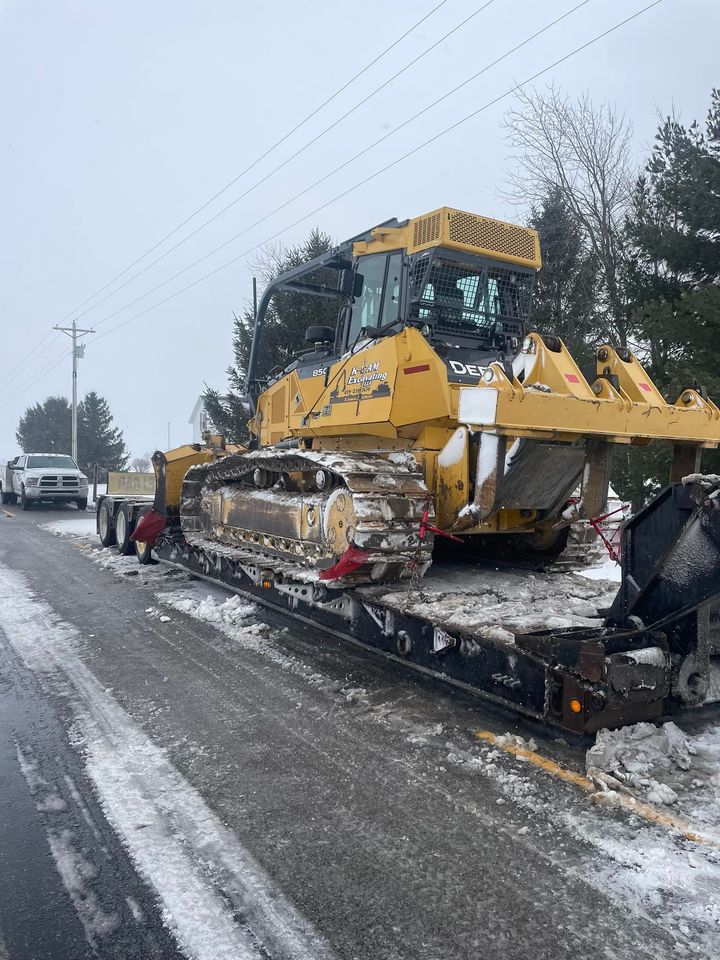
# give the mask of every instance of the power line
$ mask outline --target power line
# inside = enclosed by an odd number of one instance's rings
[[[165,286],[212,256],[309,192],[423,115],[462,88],[482,75],[495,66],[590,2],[590,0],[582,0],[573,7],[497,58],[493,61],[373,142],[320,178],[221,244],[145,292],[99,320],[95,326],[100,326]]]
[[[331,199],[264,240],[226,262],[160,301],[105,331],[96,337],[96,341],[110,334],[163,305],[202,282],[241,260],[260,247],[268,243],[373,180],[377,177],[467,122],[550,71],[660,4],[664,0],[653,1],[546,66],[441,131]]]
[[[30,380],[25,383],[11,395],[6,398],[6,402],[11,402],[20,396],[32,387],[48,373],[54,369],[67,358],[71,356],[72,351],[66,350],[50,364],[34,375]]]
[[[387,47],[340,87],[334,93],[315,108],[236,176],[165,235],[139,257],[84,301],[62,318],[60,323],[75,315],[92,300],[132,269],[229,189],[272,152],[362,76],[428,19],[448,1],[441,0],[430,11],[417,21]]]
[[[654,0],[639,10],[613,25],[533,74],[420,144],[411,150],[385,165],[370,175],[315,209],[239,255],[234,257],[161,300],[110,328],[97,336],[96,341],[112,333],[169,302],[194,287],[241,260],[255,250],[273,240],[366,184],[403,161],[449,133],[537,79],[575,56],[660,4],[663,0]],[[47,370],[38,375],[28,387],[70,354],[64,354]]]
[[[22,359],[0,382],[0,387],[13,379],[20,371],[24,371],[30,363],[35,363],[40,356],[48,349],[57,338],[57,336],[53,337],[54,330],[49,330]],[[53,338],[51,342],[47,343],[48,338]],[[44,342],[45,346],[37,352]]]
[[[114,296],[121,290],[141,276],[195,236],[295,159],[315,144],[344,120],[365,104],[428,54],[491,5],[496,0],[487,0],[484,4],[438,39],[344,113],[313,138],[309,140],[288,157],[209,218],[138,271],[113,290],[81,312],[77,313],[77,317],[81,317],[94,310],[101,304]]]

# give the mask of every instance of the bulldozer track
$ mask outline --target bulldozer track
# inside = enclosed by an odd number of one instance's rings
[[[264,449],[231,455],[222,460],[190,468],[184,481],[180,512],[181,530],[187,542],[206,551],[212,543],[229,558],[228,550],[247,552],[267,565],[282,561],[290,562],[296,573],[310,569],[321,571],[333,567],[350,546],[364,552],[358,566],[336,579],[343,584],[409,579],[413,574],[424,573],[431,563],[432,537],[419,541],[419,527],[430,494],[411,455],[395,454],[396,462],[379,454]],[[264,529],[262,522],[270,507],[273,513]],[[282,511],[284,521],[276,519]]]

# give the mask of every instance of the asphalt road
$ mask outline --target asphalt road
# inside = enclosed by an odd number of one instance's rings
[[[632,884],[645,868],[619,863],[592,837],[647,837],[648,849],[670,842],[658,831],[599,808],[575,787],[481,745],[473,733],[479,729],[530,737],[569,766],[580,764],[582,751],[556,742],[518,721],[364,652],[273,621],[272,630],[239,644],[207,623],[163,607],[159,591],[182,588],[185,577],[121,577],[90,559],[88,544],[51,535],[41,524],[75,513],[68,509],[0,514],[0,843],[0,952],[13,960],[46,957],[320,957],[412,960],[592,957],[634,958],[719,955],[719,933],[683,919],[682,897],[634,898]],[[33,616],[22,614],[25,590],[32,594]],[[63,858],[58,849],[82,854]]]

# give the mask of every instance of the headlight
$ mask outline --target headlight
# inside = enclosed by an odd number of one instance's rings
[[[39,480],[39,478],[33,477],[29,478],[28,478],[26,482],[26,486],[31,487],[33,487],[38,486]]]
[[[87,486],[88,484],[88,479],[85,477],[80,477],[78,480],[78,485],[81,486]]]

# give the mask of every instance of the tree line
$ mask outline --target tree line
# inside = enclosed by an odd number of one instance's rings
[[[106,400],[91,390],[78,404],[78,466],[89,476],[97,463],[103,472],[124,470],[129,460],[122,432],[113,423],[113,418]],[[63,396],[52,396],[27,408],[19,422],[16,434],[16,438],[23,452],[70,453],[71,449],[72,423],[70,402]]]
[[[674,402],[684,387],[696,386],[720,403],[720,371],[715,352],[720,326],[720,90],[712,90],[705,119],[686,125],[673,115],[660,122],[650,154],[638,170],[631,157],[632,129],[628,119],[610,105],[595,105],[587,95],[573,98],[554,88],[522,93],[504,119],[513,162],[507,196],[526,211],[526,222],[539,231],[543,260],[534,295],[532,328],[560,335],[587,376],[594,380],[595,350],[603,341],[632,348],[668,401]],[[285,367],[304,347],[304,332],[311,323],[335,323],[335,304],[317,303],[290,292],[275,297],[268,312],[261,368],[264,373]],[[247,308],[234,318],[233,362],[228,369],[229,390],[207,389],[204,398],[211,421],[234,441],[247,437],[242,399],[253,328],[253,311]],[[666,445],[655,443],[645,447],[622,447],[614,452],[613,482],[620,495],[639,506],[653,489],[667,481],[670,453]],[[333,240],[316,228],[303,244],[266,250],[258,265],[261,284],[333,247]],[[705,467],[718,470],[720,457],[705,452]]]

